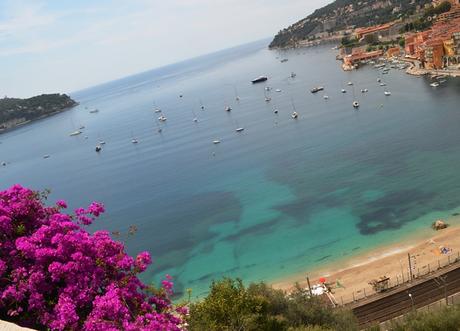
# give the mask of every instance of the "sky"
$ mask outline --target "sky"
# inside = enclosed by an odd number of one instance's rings
[[[212,52],[273,36],[280,30],[301,19],[332,0],[98,0],[0,0],[0,96],[27,97],[44,93],[68,93],[123,77]]]

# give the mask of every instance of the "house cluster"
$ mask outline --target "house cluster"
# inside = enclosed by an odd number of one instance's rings
[[[422,67],[428,69],[440,69],[445,68],[460,69],[460,7],[459,0],[450,0],[452,9],[433,18],[434,22],[429,30],[418,32],[410,32],[405,34],[405,46],[403,50],[398,47],[393,47],[386,50],[387,57],[400,56],[404,51],[406,58],[420,61]],[[386,41],[400,37],[400,32],[404,24],[399,21],[371,27],[354,29],[354,37],[362,44],[371,35],[373,40]],[[352,69],[357,63],[385,55],[383,50],[366,51],[365,47],[356,47],[352,49],[342,48],[343,69]]]
[[[422,32],[414,33],[408,33],[405,37],[405,49],[406,57],[415,59],[420,61],[423,67],[427,69],[459,68],[460,62],[460,4],[456,1],[452,1],[452,6],[451,10],[438,16],[430,29]]]

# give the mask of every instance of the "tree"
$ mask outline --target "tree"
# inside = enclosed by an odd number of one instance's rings
[[[367,34],[364,39],[366,44],[374,45],[378,44],[379,40],[377,36],[374,34]]]
[[[215,331],[219,330],[238,331],[251,331],[255,330],[266,331],[278,330],[282,331],[293,330],[299,327],[317,327],[310,330],[325,330],[329,329],[348,330],[356,330],[356,323],[350,311],[334,310],[326,306],[317,298],[309,298],[305,291],[299,287],[289,296],[283,291],[274,289],[264,283],[251,284],[246,288],[240,279],[233,280],[226,278],[220,281],[212,283],[209,295],[201,301],[191,305],[190,310],[189,325],[191,331],[206,330]]]

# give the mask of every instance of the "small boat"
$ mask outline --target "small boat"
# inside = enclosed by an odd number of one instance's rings
[[[387,91],[386,91],[383,93],[387,96],[390,96],[391,94],[391,92]]]
[[[101,140],[99,141],[99,145],[104,145],[107,143],[105,141]]]
[[[6,166],[8,164],[4,161],[2,162],[1,163],[2,166]]]
[[[341,93],[346,93],[347,91],[345,89],[341,89]]]
[[[386,86],[386,83],[383,83],[383,82],[378,85],[382,86]]]
[[[158,120],[163,122],[167,120],[167,118],[163,115],[161,115],[158,119]]]
[[[181,98],[183,98],[183,95],[181,94],[178,96]]]
[[[89,113],[97,113],[100,111],[97,109],[92,109],[94,110],[90,110]]]
[[[161,109],[157,108],[153,110],[155,111],[153,112],[157,113],[160,113],[161,111]]]
[[[297,119],[298,117],[298,113],[294,111],[291,115],[291,116],[293,119]]]
[[[197,123],[198,122],[198,118],[194,117],[196,118],[193,118],[193,122]]]
[[[319,87],[315,87],[310,90],[311,93],[316,93],[325,89],[324,88],[323,86],[317,86]]]
[[[443,84],[444,83],[448,81],[445,79],[441,79],[437,82],[440,84]]]
[[[221,141],[219,140],[215,140],[214,139],[213,144],[220,144]]]
[[[282,90],[280,89],[276,89],[275,92],[282,92]]]
[[[432,87],[437,87],[441,84],[438,82],[434,82],[429,85]]]
[[[242,127],[238,128],[237,127],[236,132],[241,132],[245,129]]]
[[[233,109],[229,106],[227,106],[225,109],[225,111],[229,112]]]
[[[48,154],[46,154],[42,157],[45,159],[51,158],[50,157],[50,155]]]
[[[270,91],[271,89],[271,87],[267,86],[266,88],[265,86],[265,91]]]
[[[274,109],[274,114],[278,114],[278,109]]]
[[[240,97],[238,96],[236,96],[235,99],[236,101],[240,101]]]
[[[381,82],[381,78],[378,78],[377,81],[378,82],[380,83]]]
[[[353,101],[352,105],[353,105],[354,108],[359,108],[360,105],[359,105],[358,101]]]
[[[284,63],[288,61],[288,59],[286,58],[284,58],[279,61],[282,63]]]
[[[291,73],[290,77],[293,78],[295,78],[296,77],[296,73],[292,72]]]
[[[270,102],[271,100],[271,98],[266,96],[265,99],[266,102]]]
[[[85,126],[81,126],[80,125],[79,130],[81,130],[85,129]]]
[[[103,151],[102,150],[102,146],[100,145],[96,145],[95,150],[97,152]]]
[[[347,84],[347,85],[352,86],[353,84],[350,80]]]
[[[368,91],[367,87],[366,89],[361,89],[361,93],[367,93]]]
[[[80,130],[76,130],[78,131],[75,131],[69,134],[69,136],[76,136],[81,134],[82,132]]]
[[[138,142],[138,140],[134,138],[130,141],[134,144],[137,144]]]
[[[269,79],[265,76],[260,76],[257,78],[252,80],[251,82],[254,84],[267,81]]]

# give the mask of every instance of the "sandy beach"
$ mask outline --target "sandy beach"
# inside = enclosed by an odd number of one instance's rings
[[[460,217],[452,217],[447,220],[452,225],[445,229],[437,231],[430,229],[422,230],[399,244],[380,247],[360,255],[332,263],[316,270],[310,270],[273,284],[275,288],[290,290],[296,281],[302,286],[307,286],[306,275],[308,275],[311,285],[318,283],[320,277],[325,277],[332,288],[332,292],[338,303],[345,303],[371,295],[375,293],[368,283],[372,280],[384,276],[390,277],[391,286],[408,279],[409,270],[408,253],[411,257],[413,274],[420,276],[436,269],[440,266],[444,266],[458,257],[460,253]],[[447,248],[441,253],[442,247]]]

